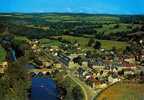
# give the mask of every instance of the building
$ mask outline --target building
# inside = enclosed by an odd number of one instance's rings
[[[2,62],[0,65],[0,73],[4,73],[5,71],[8,67],[8,62],[4,61],[6,62]]]

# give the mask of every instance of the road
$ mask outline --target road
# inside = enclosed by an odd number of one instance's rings
[[[84,93],[85,99],[85,100],[89,100],[88,97],[87,93],[83,85],[77,80],[76,81],[76,77],[75,79],[72,75],[68,74],[69,79],[70,78],[76,83],[80,86]]]
[[[86,100],[94,100],[92,99],[95,94],[94,88],[93,90],[90,86],[86,85],[86,83],[82,81],[78,78],[74,76],[74,72],[76,71],[72,71],[68,70],[67,71],[68,74],[65,76],[71,78],[75,83],[79,85],[84,93],[85,99]]]

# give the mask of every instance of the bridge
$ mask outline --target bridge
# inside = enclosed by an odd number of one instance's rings
[[[52,73],[52,69],[42,68],[44,69],[31,69],[30,68],[29,73],[34,73],[38,74],[39,73],[44,73],[42,74],[48,73],[46,72]]]

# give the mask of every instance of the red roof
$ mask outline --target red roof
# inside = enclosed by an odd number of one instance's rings
[[[122,63],[123,67],[129,67],[127,68],[134,67],[135,67],[135,64],[131,64],[131,63],[124,61]]]

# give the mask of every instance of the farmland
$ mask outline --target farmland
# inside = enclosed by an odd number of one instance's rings
[[[3,32],[8,23],[9,31],[16,34],[17,35],[21,35],[26,36],[30,38],[40,38],[53,36],[60,35],[68,34],[72,32],[73,34],[78,35],[92,35],[98,39],[106,39],[115,40],[127,40],[126,34],[131,33],[137,31],[141,31],[143,26],[143,16],[125,16],[119,15],[121,16],[115,15],[108,15],[88,14],[76,14],[66,13],[68,14],[62,13],[45,13],[41,14],[37,13],[29,14],[13,13],[15,14],[0,14],[0,25],[1,27],[0,32]]]
[[[109,40],[97,40],[101,42],[102,46],[102,48],[108,49],[112,49],[112,47],[116,47],[118,49],[124,49],[128,44],[126,42],[122,42]],[[87,45],[90,38],[81,37],[71,36],[65,35],[61,37],[66,40],[71,42],[78,41],[80,44],[82,48],[87,48]]]
[[[107,49],[113,49],[111,48],[116,47],[116,49],[120,50],[124,50],[126,46],[130,45],[126,42],[117,41],[111,40],[102,40],[94,39],[101,42],[102,46],[102,48]],[[84,48],[82,49],[89,48],[87,45],[89,40],[91,39],[89,37],[85,38],[87,37],[82,37],[67,35],[63,35],[61,36],[54,36],[55,38],[62,37],[63,39],[72,43],[76,41],[79,43],[80,43],[80,47]],[[40,43],[45,45],[52,46],[59,46],[63,43],[59,41],[54,39],[42,38],[43,39],[39,39]],[[17,42],[23,42],[23,43],[27,41],[29,41],[29,39],[27,37],[23,36],[16,36],[15,39]],[[91,47],[90,49],[92,49]]]
[[[144,93],[144,89],[143,88],[144,84],[135,83],[129,82],[130,83],[124,82],[120,82],[122,83],[118,83],[105,90],[98,96],[97,100],[142,100],[143,98]]]

